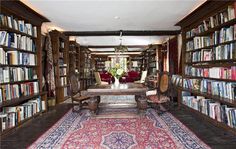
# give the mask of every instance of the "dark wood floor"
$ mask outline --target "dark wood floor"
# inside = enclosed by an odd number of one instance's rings
[[[37,138],[47,130],[55,123],[72,107],[68,104],[62,104],[48,112],[41,115],[31,120],[24,124],[13,132],[8,134],[1,138],[1,142],[0,147],[2,149],[21,149],[25,148],[35,141]],[[236,149],[236,136],[219,128],[218,128],[211,124],[205,121],[201,121],[198,117],[192,117],[191,113],[183,109],[179,110],[175,108],[170,112],[190,129],[202,140],[211,147],[215,149]]]

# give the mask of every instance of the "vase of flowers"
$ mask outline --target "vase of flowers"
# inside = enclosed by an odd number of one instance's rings
[[[115,66],[116,67],[110,68],[110,71],[109,71],[114,78],[115,80],[114,84],[117,85],[119,85],[119,81],[120,77],[124,74],[124,71],[121,67],[120,69],[120,64],[117,63]]]

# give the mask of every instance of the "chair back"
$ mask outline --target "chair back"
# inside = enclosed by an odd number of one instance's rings
[[[94,72],[95,77],[96,81],[97,86],[98,85],[101,85],[101,81],[102,83],[101,79],[100,74],[99,72]]]
[[[142,71],[140,82],[140,83],[144,83],[147,76],[147,71]]]
[[[160,74],[159,87],[158,85],[160,94],[167,94],[169,89],[169,85],[170,81],[169,83],[169,77],[168,72],[163,72]]]
[[[70,80],[69,78],[70,84],[70,88],[71,96],[75,95],[80,92],[80,82],[78,80],[77,76],[73,73],[70,74]]]

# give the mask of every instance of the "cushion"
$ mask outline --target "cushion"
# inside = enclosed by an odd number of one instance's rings
[[[159,99],[157,95],[150,95],[148,96],[147,97],[149,101],[149,102],[156,103],[164,103],[170,100],[170,98],[166,96],[162,95],[161,94]]]
[[[146,92],[146,96],[155,95],[157,95],[157,90],[156,89],[154,90],[150,90]]]

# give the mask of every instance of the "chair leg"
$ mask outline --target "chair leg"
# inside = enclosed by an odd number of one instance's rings
[[[74,109],[74,100],[72,98],[72,112],[76,111]]]
[[[92,97],[88,102],[88,107],[90,111],[94,114],[97,114],[98,112],[98,102],[99,104],[98,99],[97,97]]]

